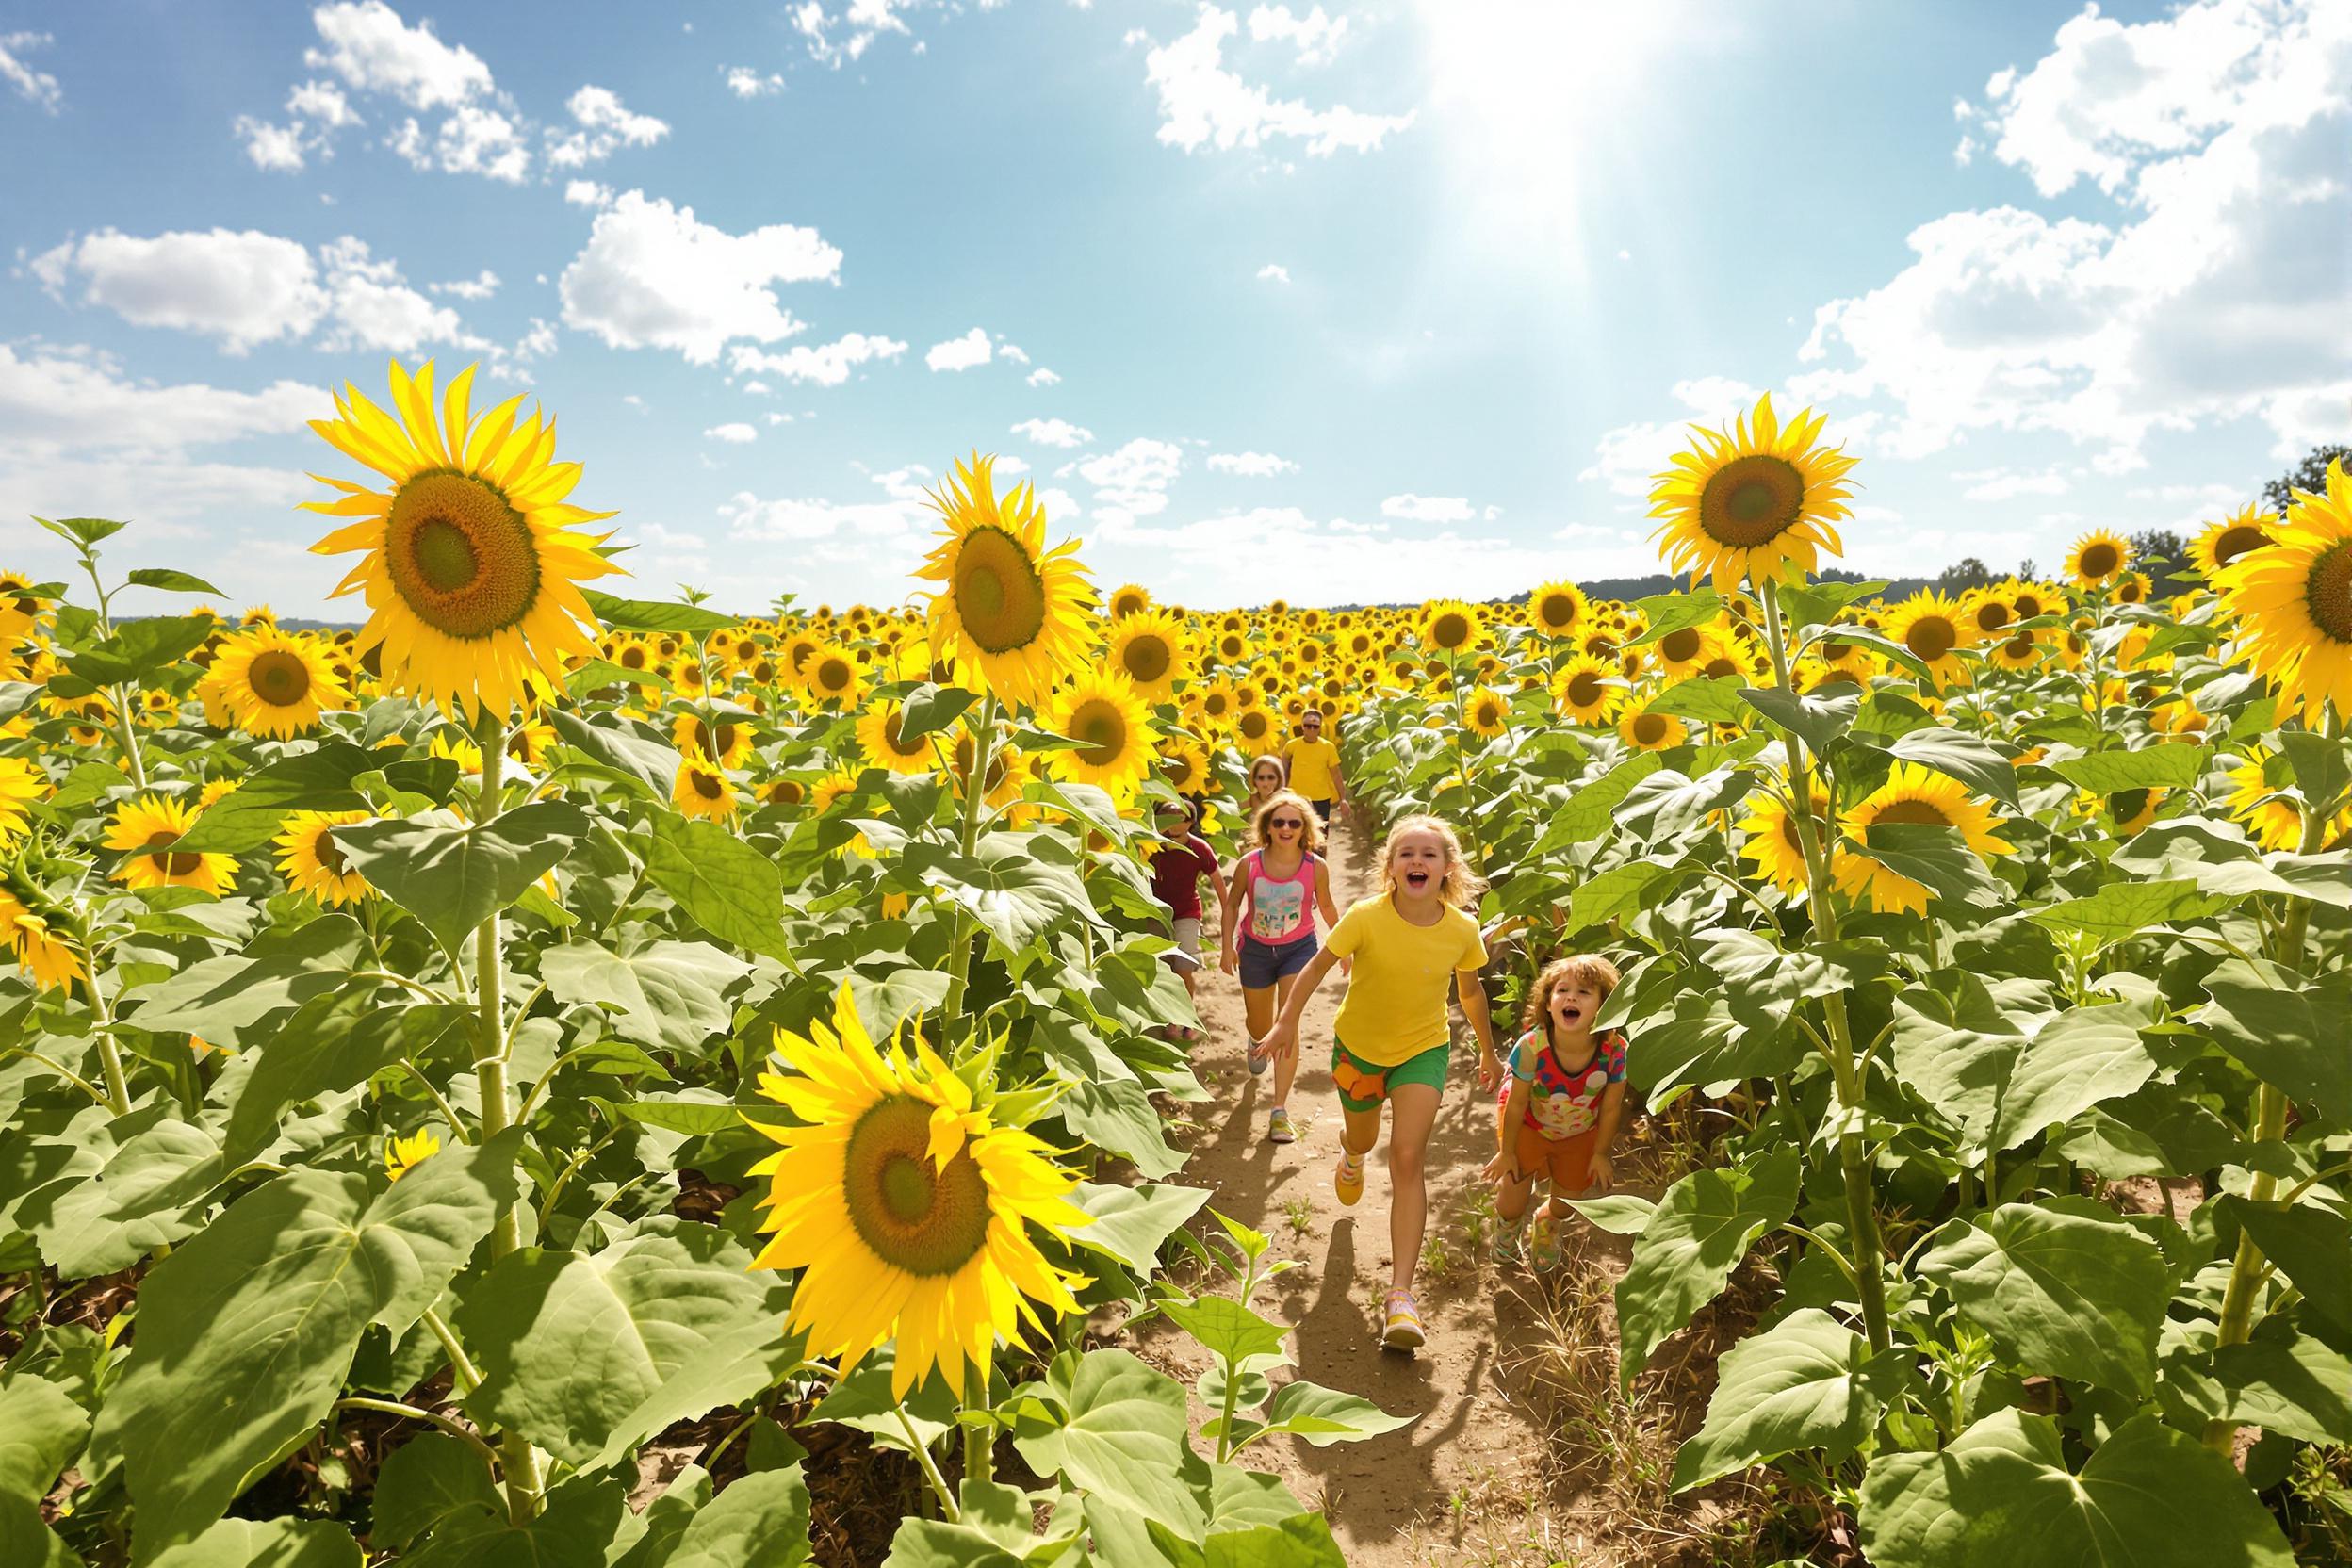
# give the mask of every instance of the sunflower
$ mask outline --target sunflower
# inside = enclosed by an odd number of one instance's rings
[[[1145,610],[1131,613],[1116,621],[1109,629],[1106,667],[1123,673],[1148,701],[1170,700],[1178,680],[1189,678],[1189,653],[1180,622],[1165,611]]]
[[[196,816],[177,798],[152,793],[119,807],[103,841],[106,847],[126,852],[111,876],[133,890],[175,886],[194,887],[218,896],[230,887],[237,872],[237,860],[222,853],[173,853],[170,846],[192,826]]]
[[[1967,681],[1967,670],[1956,651],[1976,642],[1976,629],[1956,601],[1931,588],[1896,606],[1886,618],[1885,630],[1889,639],[1903,645],[1927,667],[1937,690]]]
[[[2260,846],[2266,851],[2298,851],[2302,846],[2303,810],[2298,795],[2286,792],[2285,767],[2271,750],[2258,745],[2248,748],[2245,761],[2228,771],[2232,792],[2226,805],[2233,820],[2245,825]],[[2352,831],[2352,807],[2345,807],[2325,827],[2321,835],[2322,848],[2330,848]]]
[[[46,775],[36,762],[23,758],[0,757],[0,843],[24,831],[30,804],[50,793],[50,785]]]
[[[2015,631],[1991,646],[1988,656],[1999,667],[2012,671],[2031,669],[2042,662],[2043,648],[2038,635],[2032,631]]]
[[[1588,598],[1581,589],[1572,581],[1561,580],[1538,587],[1530,596],[1527,606],[1529,624],[1542,634],[1557,638],[1578,636],[1585,629],[1591,612]]]
[[[803,670],[805,689],[811,701],[837,703],[846,708],[857,705],[862,691],[862,677],[857,658],[847,647],[838,644],[826,644],[813,653]]]
[[[2013,846],[1996,836],[1993,809],[1970,797],[1959,781],[1915,763],[1897,762],[1886,782],[1847,814],[1844,825],[1855,842],[1867,844],[1869,828],[1877,824],[1935,825],[1960,829],[1969,848],[1979,855],[2014,853]],[[1931,890],[1859,850],[1840,850],[1832,871],[1838,890],[1880,912],[1925,914]]]
[[[906,710],[903,703],[895,699],[879,698],[869,704],[857,720],[856,736],[867,761],[894,775],[916,775],[930,772],[934,764],[933,744],[928,735],[902,743],[900,732]]]
[[[831,1027],[816,1021],[808,1038],[777,1030],[776,1055],[792,1073],[763,1072],[759,1087],[807,1125],[751,1124],[781,1148],[751,1169],[772,1180],[760,1230],[773,1234],[753,1266],[800,1270],[787,1328],[807,1333],[809,1354],[837,1356],[844,1376],[874,1348],[894,1336],[893,1398],[902,1397],[937,1369],[959,1397],[968,1376],[986,1381],[997,1342],[1044,1326],[1032,1300],[1059,1315],[1080,1311],[1070,1288],[1086,1282],[1049,1265],[1028,1231],[1032,1224],[1058,1236],[1092,1221],[1066,1198],[1078,1178],[1051,1163],[1046,1147],[1021,1128],[998,1124],[960,1078],[919,1038],[915,1059],[874,1048],[845,983],[837,998]]]
[[[762,805],[794,807],[801,805],[808,799],[808,790],[802,780],[789,776],[771,779],[760,786],[756,795]]]
[[[1676,716],[1650,711],[1645,700],[1631,701],[1623,709],[1617,721],[1618,733],[1625,743],[1639,749],[1649,751],[1662,751],[1683,743],[1688,733],[1686,725]]]
[[[1489,739],[1501,735],[1508,727],[1511,711],[1509,699],[1500,693],[1481,685],[1462,702],[1462,722],[1475,734]]]
[[[1234,734],[1248,746],[1253,749],[1263,746],[1271,735],[1274,727],[1272,717],[1262,708],[1252,707],[1240,711],[1233,721],[1233,727]]]
[[[363,590],[370,613],[357,642],[362,651],[382,647],[381,678],[386,690],[426,697],[449,712],[481,707],[502,716],[523,699],[525,672],[536,669],[560,685],[565,656],[594,657],[596,621],[577,584],[619,570],[595,550],[601,538],[578,528],[613,514],[588,512],[564,501],[581,472],[577,463],[554,464],[555,426],[536,411],[518,423],[519,394],[476,422],[468,415],[473,367],[450,383],[436,419],[431,362],[411,376],[395,361],[388,372],[396,418],[349,386],[335,400],[339,417],[312,427],[334,447],[390,482],[386,491],[321,477],[342,498],[304,504],[312,512],[355,519],[312,547],[317,553],[367,552],[334,593]]]
[[[2116,603],[2130,605],[2147,603],[2154,591],[2152,580],[2146,572],[2132,570],[2121,574],[2115,583],[2114,597]]]
[[[1127,583],[1115,590],[1109,598],[1105,612],[1115,621],[1142,612],[1151,608],[1152,603],[1152,596],[1148,590],[1137,584]]]
[[[1809,885],[1809,874],[1798,821],[1782,796],[1767,792],[1756,797],[1751,813],[1737,825],[1746,836],[1740,852],[1741,858],[1754,863],[1756,874],[1792,899],[1804,896]],[[1830,846],[1831,797],[1818,783],[1808,787],[1815,847],[1826,853]]]
[[[2210,582],[2216,580],[2221,570],[2241,556],[2271,544],[2277,518],[2252,503],[2239,511],[2208,525],[2190,545],[2191,562]]]
[[[1459,600],[1446,599],[1428,605],[1420,619],[1420,637],[1425,646],[1436,652],[1455,655],[1474,645],[1484,631],[1483,616],[1477,608]]]
[[[2115,838],[2119,840],[2133,838],[2154,821],[2159,808],[2169,792],[2162,788],[2137,788],[2104,795],[2092,794],[2082,798],[2081,806],[2086,815],[2095,817],[2103,814]]]
[[[2329,464],[2323,492],[2297,491],[2269,547],[2245,553],[2221,572],[2220,587],[2225,605],[2238,621],[2242,655],[2276,684],[2280,714],[2299,713],[2311,727],[2321,727],[2330,703],[2339,720],[2352,720],[2352,482],[2339,458]]]
[[[1723,649],[1725,641],[1720,629],[1707,626],[1688,626],[1664,632],[1653,645],[1661,669],[1670,679],[1680,679],[1695,674],[1700,667]]]
[[[2132,547],[2126,540],[2105,530],[2095,530],[2079,538],[2070,549],[2065,568],[2080,587],[2090,588],[2111,581],[2130,564],[2132,556]]]
[[[0,883],[0,944],[40,989],[63,989],[87,976],[81,956],[73,945],[55,935],[47,921],[28,908],[9,887]]]
[[[438,1152],[442,1147],[441,1140],[429,1130],[421,1130],[409,1137],[389,1136],[385,1141],[384,1165],[388,1178],[396,1183],[421,1162]]]
[[[1054,753],[1055,770],[1064,776],[1102,787],[1116,796],[1127,796],[1148,773],[1152,760],[1153,740],[1148,709],[1125,678],[1109,672],[1084,673],[1054,697],[1046,726],[1054,732],[1087,743],[1080,748]]]
[[[369,813],[360,810],[335,811],[297,810],[287,814],[274,841],[282,852],[277,866],[294,891],[309,893],[328,908],[360,902],[370,890],[364,877],[350,866],[333,836],[334,828],[372,820]]]
[[[930,596],[928,618],[932,642],[942,654],[968,670],[1003,702],[1038,706],[1064,677],[1087,665],[1087,651],[1081,615],[1090,596],[1074,539],[1046,551],[1044,509],[1025,481],[1000,499],[994,491],[991,460],[973,453],[931,498],[944,521],[944,535],[917,575],[947,585]]]
[[[1973,640],[1994,637],[2018,619],[2014,604],[2006,595],[1992,587],[1980,587],[1968,591],[1961,596],[1960,609],[1962,619],[1974,634]]]
[[[702,713],[689,712],[674,716],[671,731],[673,743],[680,751],[694,750],[714,760],[723,768],[741,768],[754,746],[754,726],[735,715],[721,715],[714,724]]]
[[[434,728],[427,752],[428,757],[448,759],[459,764],[462,776],[478,777],[482,775],[483,762],[481,747],[476,742],[452,727],[443,726]]]
[[[672,801],[682,815],[723,822],[733,814],[738,805],[736,790],[724,769],[697,751],[684,752],[672,789]]]
[[[1650,516],[1664,519],[1652,537],[1663,536],[1661,555],[1671,572],[1689,571],[1692,584],[1710,575],[1719,591],[1728,592],[1743,579],[1778,580],[1794,568],[1817,570],[1819,550],[1843,551],[1832,521],[1850,516],[1848,475],[1856,460],[1815,444],[1827,416],[1805,410],[1782,426],[1766,395],[1726,433],[1693,425],[1694,446],[1673,459],[1674,467],[1655,476]]]
[[[268,625],[223,638],[206,678],[215,684],[237,728],[249,734],[277,739],[308,733],[318,726],[322,710],[349,707],[351,696],[315,641]]]
[[[1597,726],[1606,724],[1627,696],[1616,661],[1580,652],[1564,662],[1555,676],[1551,686],[1554,702],[1560,714],[1577,724]]]
[[[1208,792],[1216,785],[1206,751],[1198,742],[1188,739],[1178,739],[1166,749],[1160,759],[1160,776],[1178,794],[1198,795]]]

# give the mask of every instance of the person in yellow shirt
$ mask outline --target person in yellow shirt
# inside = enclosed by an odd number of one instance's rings
[[[1479,928],[1464,906],[1474,905],[1480,883],[1466,864],[1454,828],[1436,817],[1414,814],[1391,828],[1381,858],[1381,892],[1351,906],[1296,981],[1272,1029],[1251,1048],[1253,1056],[1281,1059],[1298,1051],[1298,1028],[1307,1001],[1335,964],[1352,957],[1349,984],[1334,1021],[1331,1069],[1344,1113],[1343,1149],[1332,1182],[1342,1204],[1351,1205],[1363,1195],[1364,1157],[1378,1141],[1382,1100],[1393,1105],[1390,1133],[1392,1280],[1385,1305],[1382,1345],[1407,1350],[1422,1345],[1426,1334],[1412,1288],[1425,1236],[1427,1211],[1424,1160],[1447,1074],[1451,1037],[1446,996],[1450,983],[1481,1049],[1481,1077],[1492,1088],[1495,1057],[1487,1000],[1478,977],[1487,956]]]
[[[1334,806],[1345,807],[1348,800],[1337,746],[1324,736],[1325,716],[1320,710],[1310,708],[1299,720],[1299,733],[1283,747],[1282,756],[1287,768],[1289,788],[1308,800],[1322,823],[1329,825]]]

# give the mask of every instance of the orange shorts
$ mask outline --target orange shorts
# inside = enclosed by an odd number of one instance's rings
[[[1556,1191],[1569,1193],[1581,1192],[1589,1183],[1591,1160],[1597,1144],[1598,1125],[1564,1140],[1552,1140],[1537,1128],[1527,1124],[1523,1116],[1516,1133],[1515,1160],[1524,1177],[1549,1178]],[[1498,1149],[1511,1131],[1504,1119],[1508,1105],[1497,1108]]]

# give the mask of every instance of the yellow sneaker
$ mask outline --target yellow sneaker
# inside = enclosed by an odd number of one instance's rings
[[[1408,1290],[1392,1289],[1387,1296],[1384,1329],[1381,1341],[1384,1348],[1402,1350],[1415,1349],[1425,1344],[1424,1327],[1413,1297]]]
[[[1336,1196],[1343,1205],[1353,1206],[1361,1198],[1364,1188],[1364,1160],[1360,1157],[1344,1150],[1333,1174],[1333,1184]]]

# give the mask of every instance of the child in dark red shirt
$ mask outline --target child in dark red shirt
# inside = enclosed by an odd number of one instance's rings
[[[1186,800],[1162,802],[1158,813],[1163,841],[1150,859],[1153,895],[1169,908],[1177,951],[1165,956],[1184,980],[1188,995],[1195,994],[1197,972],[1202,967],[1200,935],[1203,912],[1200,885],[1204,876],[1211,882],[1217,902],[1221,930],[1226,921],[1225,893],[1215,851],[1198,833],[1195,808]],[[1197,1032],[1186,1030],[1185,1038],[1197,1037]]]

